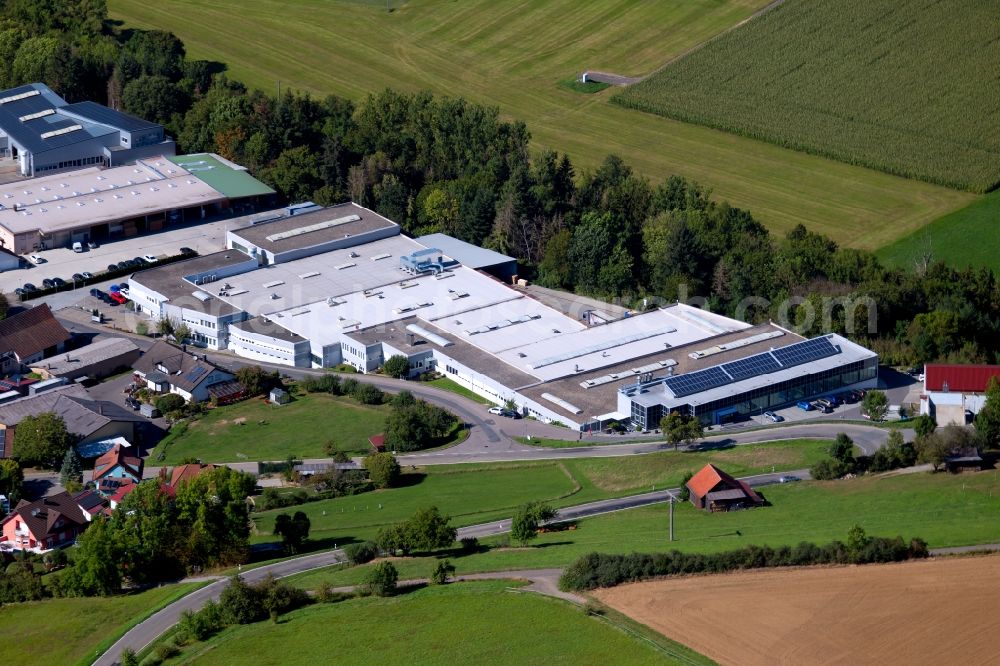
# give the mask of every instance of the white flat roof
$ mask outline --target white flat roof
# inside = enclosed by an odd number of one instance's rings
[[[107,169],[95,167],[0,185],[0,224],[11,232],[17,234],[36,230],[43,234],[131,218],[158,212],[223,201],[226,197],[178,165],[160,157],[139,161],[135,164]]]

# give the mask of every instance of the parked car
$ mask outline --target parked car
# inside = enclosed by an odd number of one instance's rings
[[[157,262],[158,261],[157,257],[151,254],[146,254],[141,258],[146,262],[152,264]]]
[[[114,270],[123,270],[127,269],[131,267],[131,263],[128,261],[123,261],[119,262]]]
[[[44,263],[45,259],[40,256],[36,254],[31,254],[28,259],[33,263],[37,265]]]
[[[139,410],[141,405],[139,401],[131,397],[125,399],[125,404],[133,410]]]
[[[119,285],[115,284],[111,284],[109,287],[109,292],[118,292],[120,288],[119,289]]]
[[[61,278],[57,277],[53,278],[52,279],[53,286],[58,287],[62,287],[66,285],[66,281]]]
[[[834,404],[827,398],[820,398],[815,401],[816,405],[822,409],[822,411],[832,410]]]
[[[38,289],[34,284],[30,283],[26,283],[22,286],[25,292],[30,292],[37,291]]]
[[[185,255],[192,256],[197,254],[197,252],[191,248],[187,247],[182,247],[178,250],[180,254]]]
[[[42,282],[43,289],[50,289],[54,287],[55,286],[53,280],[50,278],[45,278]]]
[[[118,293],[122,296],[126,298],[129,298],[129,292],[128,288],[124,286],[120,286],[119,291]]]
[[[502,415],[504,411],[503,408],[495,406],[496,407],[493,407],[489,408],[488,413],[495,415]]]
[[[785,483],[796,482],[802,480],[798,477],[793,475],[784,475],[779,478],[779,483]]]
[[[833,411],[831,407],[825,401],[821,399],[814,402],[812,404],[814,408],[822,413],[830,413]]]
[[[135,257],[131,260],[130,265],[134,267],[139,267],[143,266],[148,262],[142,257]]]
[[[514,410],[504,409],[501,411],[501,415],[508,418],[517,419],[521,418],[521,415]]]
[[[119,291],[127,290],[128,288],[128,283],[118,283],[117,286]]]
[[[774,423],[784,422],[785,418],[777,414],[772,411],[768,411],[764,413],[764,417]]]
[[[111,300],[119,304],[124,304],[128,299],[119,292],[110,292],[109,296]]]
[[[82,271],[84,272],[80,273],[81,277],[86,280],[92,279],[93,278],[93,274],[87,271]]]
[[[82,253],[84,250],[83,245],[81,242],[77,241],[72,244],[72,248],[73,252],[78,253]]]
[[[21,287],[19,287],[14,290],[15,295],[20,296],[25,295],[27,292]]]
[[[102,293],[100,289],[94,288],[89,289],[89,294],[93,297],[98,297]]]
[[[81,281],[85,280],[84,279],[83,275],[80,273],[74,273],[71,277],[72,281],[76,282]]]
[[[827,395],[829,396],[825,396],[825,399],[830,402],[831,406],[836,407],[840,404],[836,395]]]
[[[813,411],[814,407],[811,402],[805,401],[799,401],[796,406],[804,411]]]

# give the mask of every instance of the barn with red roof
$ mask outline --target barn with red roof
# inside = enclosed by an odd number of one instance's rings
[[[969,418],[980,411],[985,403],[985,394],[992,380],[1000,381],[1000,365],[926,364],[924,374],[924,389],[920,398],[920,413],[934,417],[939,426],[952,425],[966,425]]]
[[[738,480],[711,464],[707,464],[688,481],[686,486],[690,493],[690,501],[698,508],[714,512],[756,507],[763,504],[763,500],[746,482]]]

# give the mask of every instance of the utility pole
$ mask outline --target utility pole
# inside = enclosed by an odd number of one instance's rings
[[[672,493],[669,502],[669,541],[672,542],[674,541],[674,507],[675,501]]]

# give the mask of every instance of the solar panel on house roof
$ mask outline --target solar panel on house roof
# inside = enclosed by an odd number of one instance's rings
[[[838,353],[838,350],[826,336],[809,340],[796,344],[772,350],[771,353],[783,367],[794,366],[828,357]]]
[[[193,368],[185,377],[186,380],[193,383],[197,381],[200,377],[208,372],[208,368],[199,365]]]

